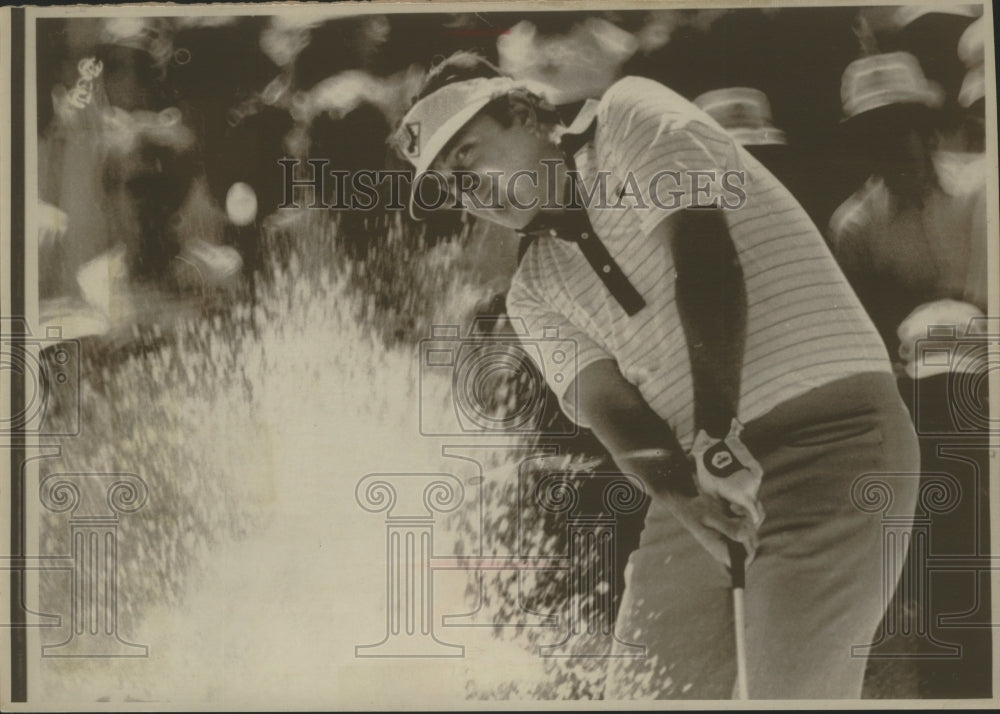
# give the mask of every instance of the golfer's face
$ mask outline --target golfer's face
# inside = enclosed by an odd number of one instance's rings
[[[517,230],[527,225],[546,201],[548,180],[546,175],[547,167],[540,161],[551,154],[549,143],[516,118],[508,128],[489,116],[481,115],[472,120],[452,141],[434,165],[448,178],[454,194],[460,192],[458,186],[473,187],[465,190],[462,202],[470,213],[478,217]],[[483,207],[476,206],[473,195]]]

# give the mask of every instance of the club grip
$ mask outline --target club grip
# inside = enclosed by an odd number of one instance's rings
[[[731,565],[730,570],[733,588],[738,588],[745,589],[745,570],[746,550],[741,542],[729,540],[728,547]]]

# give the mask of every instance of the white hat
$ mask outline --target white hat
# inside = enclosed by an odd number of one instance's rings
[[[959,39],[957,51],[959,58],[968,68],[961,87],[958,98],[959,104],[963,107],[968,108],[975,102],[985,97],[985,69],[984,64],[985,42],[985,19],[981,17],[970,24]]]
[[[101,41],[107,43],[143,51],[157,57],[164,52],[163,48],[171,43],[172,28],[168,19],[123,16],[102,20],[101,27]]]
[[[143,18],[125,16],[102,20],[100,36],[101,42],[144,52],[151,57],[155,66],[163,69],[172,58],[182,65],[190,60],[190,52],[185,48],[174,49],[173,40],[174,27],[170,18]]]
[[[850,63],[843,73],[841,88],[842,105],[845,118],[850,118],[872,110],[895,104],[908,103],[920,104],[933,108],[940,107],[944,100],[943,92],[940,86],[927,80],[918,61],[912,54],[905,52],[895,52],[864,57]]]
[[[515,80],[509,77],[492,77],[488,78],[478,78],[450,83],[417,101],[404,116],[393,138],[393,143],[414,167],[410,212],[414,219],[414,199],[417,194],[416,189],[422,176],[427,173],[431,165],[448,142],[482,109],[493,100],[520,89],[535,90],[533,83]]]
[[[705,92],[694,99],[694,103],[714,119],[742,145],[787,145],[785,133],[773,125],[771,109],[766,95],[758,89],[746,87],[730,87]]]
[[[958,102],[963,108],[968,108],[977,101],[985,98],[985,68],[984,64],[978,64],[967,71],[965,76],[958,97]]]
[[[957,52],[959,58],[968,68],[984,62],[985,36],[985,23],[984,18],[979,18],[968,26],[959,39]]]
[[[564,34],[552,35],[540,35],[535,25],[527,20],[519,22],[497,40],[500,70],[514,77],[533,80],[543,87],[542,94],[551,103],[558,105],[598,97],[620,77],[624,64],[638,49],[638,41],[632,34],[601,18],[588,17]]]
[[[919,18],[929,14],[940,14],[960,17],[975,18],[980,16],[980,9],[974,5],[956,5],[930,4],[928,5],[905,5],[898,8],[892,15],[891,24],[894,29],[901,29],[907,26]]]

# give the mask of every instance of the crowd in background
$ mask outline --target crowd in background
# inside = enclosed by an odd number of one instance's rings
[[[400,167],[385,143],[431,65],[458,50],[476,51],[515,77],[529,78],[548,88],[546,97],[568,122],[582,102],[627,74],[654,78],[693,101],[729,131],[791,190],[821,230],[881,334],[898,369],[904,395],[913,394],[916,379],[939,377],[941,385],[923,388],[924,408],[948,413],[947,369],[920,374],[920,341],[930,324],[952,324],[964,336],[969,321],[987,310],[984,20],[977,6],[415,14],[303,16],[43,19],[37,25],[39,169],[39,283],[43,319],[62,326],[67,337],[97,335],[184,297],[239,293],[262,268],[262,236],[294,215],[285,208],[282,158],[327,159],[330,169],[353,171]],[[416,236],[461,234],[477,271],[501,293],[516,265],[516,237],[444,216],[402,228]],[[378,240],[379,211],[333,216],[359,243]],[[968,668],[940,676],[939,697],[968,684]],[[936,465],[937,441],[923,439],[925,471]],[[989,682],[989,637],[965,645],[984,648],[985,682]]]
[[[201,17],[41,20],[37,36],[41,291],[52,312],[80,316],[82,306],[95,319],[80,323],[80,331],[100,330],[108,321],[107,275],[135,286],[152,284],[172,292],[229,285],[260,269],[259,231],[283,218],[283,157],[328,159],[330,168],[350,171],[395,167],[385,139],[411,101],[428,66],[457,50],[474,50],[515,76],[534,79],[551,89],[547,97],[569,117],[582,99],[598,95],[621,75],[632,74],[655,78],[706,108],[790,188],[820,227],[826,229],[835,209],[877,169],[872,145],[889,144],[914,121],[909,111],[869,111],[873,107],[922,105],[920,130],[940,148],[964,153],[983,150],[983,23],[971,8],[810,8],[767,10],[639,11],[354,15],[335,17]],[[431,231],[459,231],[453,215],[430,220]],[[337,215],[348,226],[373,216]]]

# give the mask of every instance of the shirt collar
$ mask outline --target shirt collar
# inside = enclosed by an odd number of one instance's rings
[[[572,241],[577,239],[579,233],[589,230],[589,220],[584,209],[575,210],[568,209],[554,214],[538,213],[530,223],[517,232],[522,236],[532,236],[547,235]],[[597,119],[598,100],[590,98],[586,100],[569,126],[560,131],[558,135],[559,146],[573,166],[572,158],[590,138],[588,131]]]
[[[598,99],[588,98],[583,104],[573,121],[562,133],[579,134],[585,131],[596,117],[598,108],[600,104]]]
[[[589,97],[584,103],[569,126],[561,130],[558,134],[558,139],[561,147],[571,153],[575,153],[585,142],[579,142],[579,137],[585,135],[597,117],[600,101]]]

